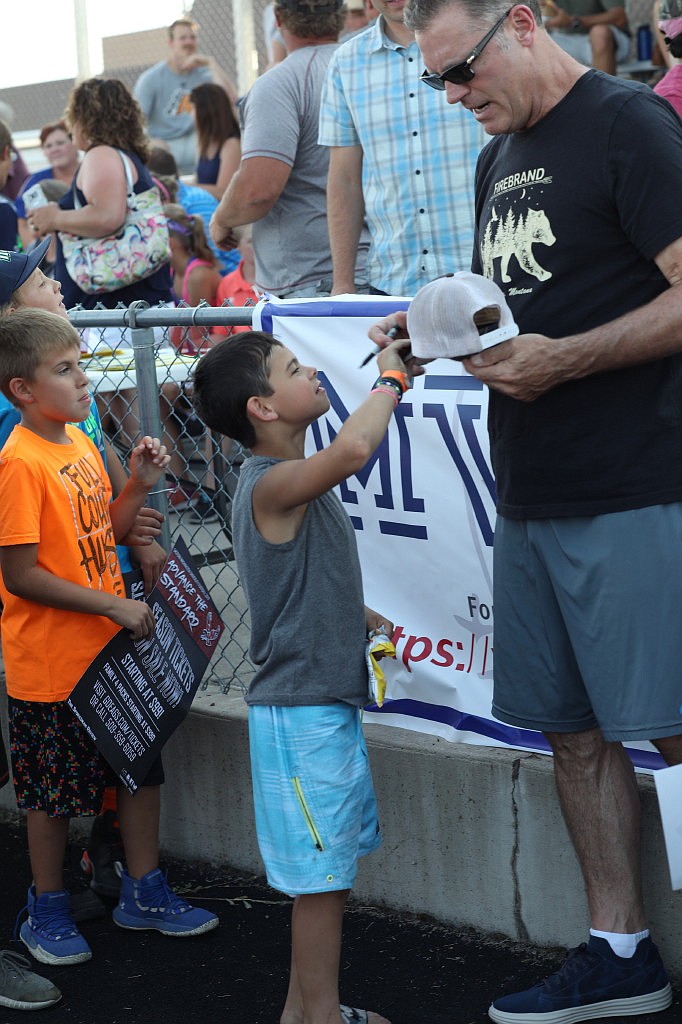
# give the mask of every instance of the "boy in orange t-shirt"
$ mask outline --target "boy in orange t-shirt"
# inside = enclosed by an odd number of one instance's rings
[[[91,959],[91,950],[72,920],[68,893],[63,890],[62,871],[70,816],[99,813],[104,788],[113,774],[65,702],[67,697],[91,661],[122,626],[135,640],[151,636],[154,617],[147,603],[126,599],[115,544],[130,529],[150,489],[162,475],[169,458],[157,439],[145,436],[131,453],[131,475],[119,496],[111,503],[111,487],[98,448],[72,424],[86,418],[90,409],[89,380],[80,366],[79,335],[62,316],[27,308],[0,318],[0,390],[22,413],[2,451],[0,463],[0,597],[3,603],[2,642],[7,682],[10,739],[17,804],[27,812],[28,846],[34,882],[28,892],[28,920],[21,926],[20,937],[32,954],[44,963],[71,964]],[[158,822],[162,769],[154,767],[135,797],[119,786],[119,815],[128,871],[122,872],[120,901],[114,912],[114,921],[125,928],[153,928],[167,934],[193,935],[217,926],[217,917],[176,898],[158,867]]]

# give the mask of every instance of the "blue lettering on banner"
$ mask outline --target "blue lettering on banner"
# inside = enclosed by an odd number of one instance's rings
[[[412,472],[412,448],[408,423],[414,416],[414,407],[405,398],[394,414],[399,448],[400,488],[394,488],[391,470],[389,433],[384,438],[363,469],[340,484],[340,496],[346,506],[359,505],[358,488],[351,485],[354,480],[364,491],[370,487],[370,479],[379,480],[379,490],[373,494],[375,504],[378,509],[413,515],[426,515],[425,499],[415,494]],[[422,414],[424,420],[431,420],[435,423],[463,483],[485,546],[493,546],[494,525],[479,486],[494,505],[495,499],[494,479],[481,446],[476,428],[481,416],[481,404],[473,401],[455,404],[463,439],[480,478],[477,484],[466,462],[451,428],[448,410],[443,403],[431,402],[424,404]],[[402,521],[397,518],[381,518],[378,523],[381,534],[421,540],[428,540],[428,525]],[[482,391],[483,384],[473,377],[452,375],[424,379],[424,390],[455,391]],[[311,425],[313,439],[317,450],[321,450],[335,439],[337,431],[327,417]],[[349,411],[325,374],[321,371],[319,375],[327,393],[331,408],[342,424],[349,417]],[[356,531],[363,531],[364,525],[362,516],[350,514],[351,523]],[[325,426],[327,440],[322,439],[322,422]]]
[[[487,546],[492,546],[494,534],[493,527],[485,511],[482,500],[471,475],[460,453],[459,448],[450,428],[445,409],[443,405],[428,404],[424,406],[424,417],[435,419],[439,427],[441,434],[459,473],[472,505],[473,510],[484,540]],[[472,406],[464,407],[457,404],[457,410],[463,426],[468,417],[470,427],[472,419],[469,415],[472,411]],[[465,428],[465,437],[470,448],[472,440],[478,448],[478,442],[472,430],[468,436]],[[473,410],[476,418],[480,418],[480,408]],[[492,485],[492,476],[489,483]]]

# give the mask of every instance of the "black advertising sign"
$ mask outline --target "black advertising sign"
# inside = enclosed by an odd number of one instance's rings
[[[188,712],[197,689],[225,628],[184,542],[180,539],[169,555],[157,585],[147,599],[157,621],[152,638],[133,642],[127,630],[122,630],[106,645],[75,686],[68,699],[70,707],[127,789],[133,793],[142,782],[166,742]]]

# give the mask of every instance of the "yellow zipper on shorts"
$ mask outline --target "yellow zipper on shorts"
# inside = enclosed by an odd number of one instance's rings
[[[316,827],[311,813],[308,807],[299,777],[292,777],[292,781],[299,804],[312,839],[316,847],[320,852],[324,851],[324,846],[320,835]]]

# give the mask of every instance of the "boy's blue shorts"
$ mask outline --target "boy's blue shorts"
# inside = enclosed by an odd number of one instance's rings
[[[248,712],[251,762],[257,836],[269,884],[291,896],[351,889],[357,874],[358,859],[382,844],[377,808],[367,751],[362,731],[360,709],[343,703],[290,707],[250,705]]]

